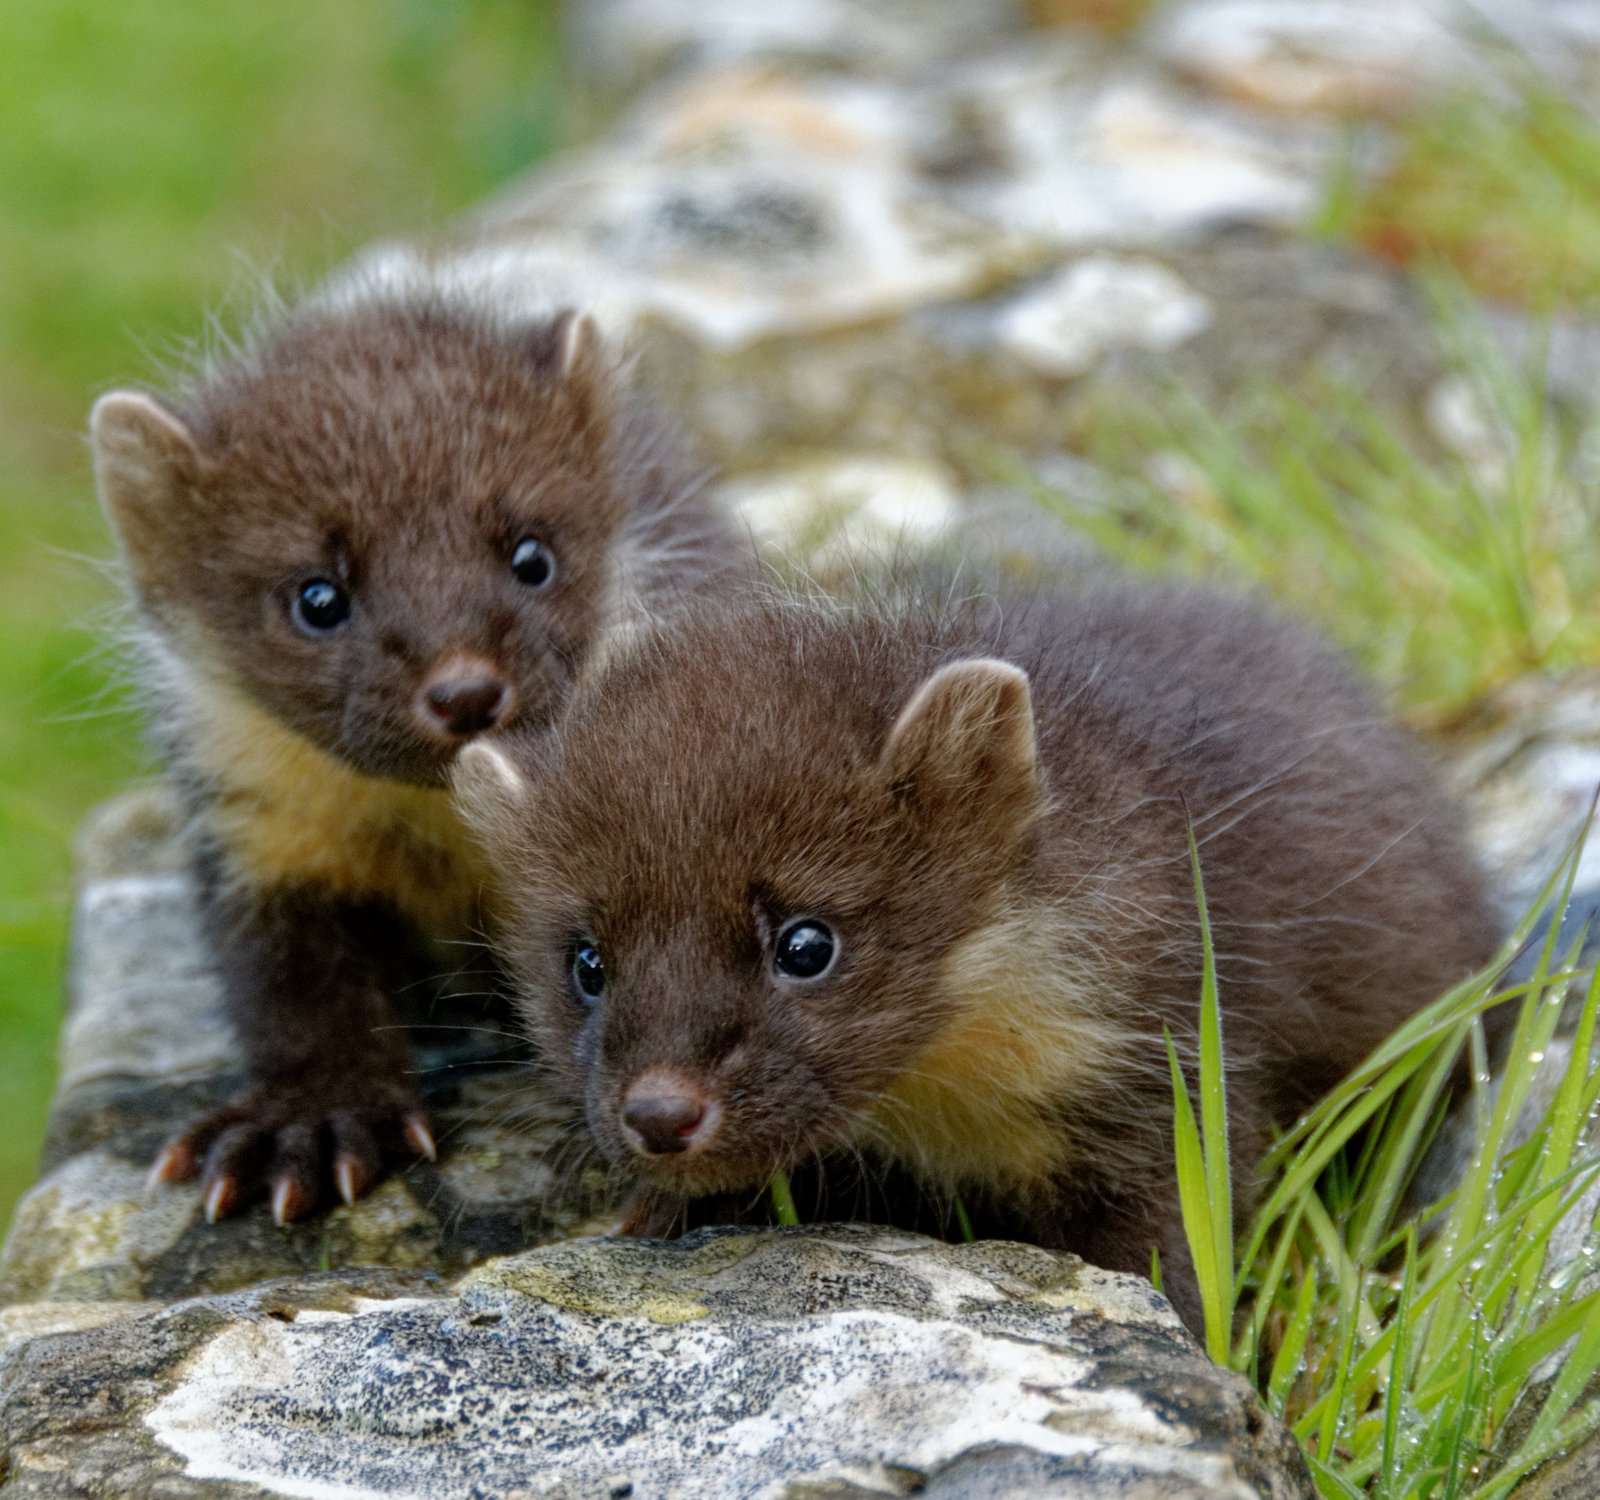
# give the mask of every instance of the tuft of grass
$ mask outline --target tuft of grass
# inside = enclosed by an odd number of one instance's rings
[[[1565,422],[1551,408],[1537,355],[1526,367],[1511,366],[1447,292],[1438,294],[1440,331],[1458,369],[1457,390],[1473,435],[1451,452],[1387,415],[1351,385],[1328,382],[1312,397],[1260,387],[1226,415],[1179,389],[1157,408],[1123,410],[1101,427],[1094,456],[1113,477],[1107,504],[1085,508],[1014,470],[1008,476],[1114,560],[1137,570],[1200,575],[1262,588],[1296,612],[1316,617],[1380,681],[1394,686],[1405,709],[1420,723],[1443,723],[1512,677],[1600,661],[1600,550],[1592,545],[1600,517],[1600,474],[1587,455],[1593,440],[1587,422]]]
[[[1461,984],[1410,1020],[1280,1141],[1269,1160],[1272,1188],[1241,1239],[1237,1264],[1201,1249],[1214,1241],[1219,1203],[1200,1160],[1226,1144],[1197,1127],[1174,1062],[1176,1151],[1188,1233],[1200,1278],[1210,1353],[1254,1380],[1265,1403],[1303,1443],[1320,1495],[1500,1500],[1534,1469],[1600,1429],[1600,1289],[1593,1199],[1584,1197],[1600,1178],[1591,1130],[1600,1101],[1595,1045],[1600,1006],[1600,971],[1575,968],[1587,932],[1559,948],[1560,922],[1549,922],[1528,978],[1507,984],[1505,961]],[[1451,1075],[1464,1055],[1472,1063],[1472,1140],[1464,1176],[1441,1201],[1418,1209],[1407,1196],[1445,1118]],[[1567,1068],[1532,1124],[1523,1116],[1574,985],[1583,989]],[[1488,1083],[1482,1013],[1502,1002],[1518,1006],[1516,1026],[1499,1080]],[[1198,1073],[1201,1098],[1225,1092],[1221,1048],[1202,1045]],[[1576,849],[1535,909],[1564,911],[1578,861]],[[1513,937],[1508,953],[1539,930],[1532,915]],[[1557,1243],[1576,1228],[1583,1243],[1577,1255]]]
[[[1512,101],[1466,91],[1444,98],[1401,123],[1393,162],[1370,186],[1351,190],[1348,181],[1336,181],[1320,227],[1397,264],[1447,265],[1475,292],[1537,308],[1566,302],[1586,311],[1600,310],[1600,121],[1585,104],[1533,74],[1517,81]]]

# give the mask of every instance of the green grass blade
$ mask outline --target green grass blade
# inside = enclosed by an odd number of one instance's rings
[[[952,1200],[953,1211],[957,1226],[962,1242],[969,1244],[976,1242],[976,1236],[970,1217],[960,1196],[956,1195]]]
[[[1174,1098],[1174,1150],[1182,1216],[1204,1310],[1207,1354],[1217,1363],[1226,1364],[1229,1351],[1231,1286],[1224,1288],[1216,1258],[1216,1235],[1200,1133],[1173,1039],[1164,1027]]]
[[[797,1226],[800,1222],[792,1194],[790,1183],[786,1174],[780,1172],[772,1174],[769,1184],[769,1195],[778,1224],[786,1226]]]
[[[1317,1283],[1314,1269],[1309,1269],[1302,1274],[1294,1310],[1274,1360],[1267,1384],[1267,1406],[1281,1420],[1287,1409],[1288,1396],[1301,1372],[1316,1302]]]
[[[1412,1301],[1417,1277],[1415,1232],[1407,1237],[1405,1266],[1395,1322],[1388,1379],[1386,1384],[1381,1464],[1387,1493],[1397,1495],[1404,1493],[1399,1470],[1399,1431],[1409,1373],[1408,1360]]]
[[[1212,1263],[1217,1280],[1213,1300],[1207,1304],[1208,1346],[1214,1343],[1211,1321],[1213,1310],[1221,1323],[1224,1348],[1231,1333],[1234,1293],[1232,1188],[1223,1043],[1215,955],[1198,849],[1191,824],[1188,830],[1189,853],[1202,942],[1202,976],[1199,1022],[1199,1079],[1201,1136],[1213,1248]],[[1219,1362],[1227,1363],[1225,1352]]]
[[[1459,1500],[1469,1464],[1477,1458],[1477,1446],[1468,1444],[1468,1427],[1471,1417],[1478,1411],[1482,1352],[1482,1324],[1475,1318],[1472,1322],[1467,1366],[1464,1379],[1464,1389],[1459,1399],[1457,1417],[1447,1445],[1448,1466],[1446,1470],[1443,1500]]]

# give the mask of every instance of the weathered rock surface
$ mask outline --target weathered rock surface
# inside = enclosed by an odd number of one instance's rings
[[[574,1242],[494,1262],[453,1290],[388,1274],[336,1273],[131,1314],[120,1322],[15,1340],[0,1358],[0,1439],[10,1456],[7,1494],[378,1496],[433,1500],[485,1496],[960,1496],[1297,1497],[1311,1492],[1289,1436],[1265,1419],[1244,1381],[1211,1367],[1149,1287],[1031,1247],[996,1243],[957,1247],[884,1232],[826,1227],[815,1231],[702,1231],[677,1242]]]

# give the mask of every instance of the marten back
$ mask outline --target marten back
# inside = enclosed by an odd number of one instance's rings
[[[599,1145],[658,1190],[690,1196],[754,1185],[814,1153],[866,1144],[1000,1212],[1004,1222],[1131,1269],[1188,1264],[1176,1223],[1163,1023],[1192,1055],[1202,955],[1187,828],[1199,846],[1219,966],[1241,1193],[1270,1121],[1287,1121],[1406,1016],[1491,956],[1496,929],[1454,812],[1340,656],[1305,630],[1250,604],[1170,585],[1123,585],[1067,596],[1001,597],[915,608],[841,607],[808,598],[704,609],[612,666],[551,737],[470,751],[457,775],[471,817],[485,835],[506,901],[501,933],[535,1040],[587,1109]]]

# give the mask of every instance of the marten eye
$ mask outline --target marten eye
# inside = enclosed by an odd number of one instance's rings
[[[308,581],[301,585],[292,604],[292,614],[297,625],[311,634],[322,634],[333,630],[345,621],[350,613],[350,600],[344,589],[327,579],[317,578]]]
[[[786,977],[799,980],[811,980],[819,978],[831,968],[836,954],[836,943],[830,928],[814,919],[800,918],[791,922],[780,931],[774,948],[774,962],[778,971]]]
[[[554,557],[550,550],[537,538],[527,537],[518,542],[512,553],[511,565],[514,576],[522,583],[534,588],[543,588],[553,580],[555,569]]]
[[[581,999],[587,1004],[593,1004],[602,996],[605,986],[605,977],[602,959],[597,946],[591,941],[584,940],[578,943],[573,950],[571,962],[571,980]]]

